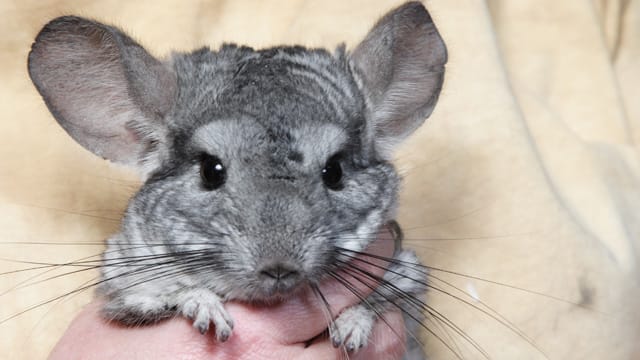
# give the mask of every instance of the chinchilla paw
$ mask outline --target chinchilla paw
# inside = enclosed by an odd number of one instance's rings
[[[211,323],[214,323],[216,339],[221,342],[225,341],[230,337],[234,325],[233,320],[226,310],[220,297],[211,291],[202,289],[192,289],[181,296],[181,313],[185,316],[193,320],[193,325],[200,333],[205,334],[209,329]]]
[[[332,344],[336,347],[344,346],[347,351],[352,352],[356,351],[364,347],[367,343],[375,322],[375,313],[364,305],[360,304],[351,307],[344,310],[332,324],[330,333]]]

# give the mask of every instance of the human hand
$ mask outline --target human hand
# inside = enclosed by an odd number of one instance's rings
[[[226,308],[234,319],[235,327],[231,338],[223,343],[216,342],[213,336],[200,334],[186,318],[178,317],[150,326],[130,328],[105,321],[99,314],[101,303],[97,300],[87,306],[74,320],[50,355],[49,360],[70,359],[187,359],[192,360],[207,359],[216,360],[239,359],[343,359],[343,350],[334,348],[327,337],[315,338],[327,328],[326,308],[311,291],[307,291],[287,301],[273,306],[258,306],[232,302],[226,303]],[[378,320],[367,346],[354,354],[350,354],[349,359],[400,359],[404,350],[405,330],[401,314],[397,312],[383,314],[385,322]],[[331,306],[331,314],[337,314],[347,307],[359,303],[359,297],[334,280],[321,284],[320,290]],[[393,240],[385,229],[366,251],[372,254],[389,258],[393,252]],[[362,296],[372,292],[369,287],[354,280],[354,284]],[[375,266],[358,264],[379,277],[385,271]],[[375,261],[371,258],[365,259],[370,262]],[[386,263],[378,262],[384,267]]]

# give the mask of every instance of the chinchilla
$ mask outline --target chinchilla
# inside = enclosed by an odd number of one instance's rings
[[[175,53],[160,61],[118,28],[80,17],[65,16],[54,19],[40,31],[29,55],[29,74],[57,122],[82,146],[103,158],[139,169],[145,180],[124,214],[120,231],[110,238],[103,256],[98,294],[105,299],[103,316],[127,324],[152,323],[177,314],[193,319],[193,325],[203,333],[213,325],[217,339],[224,342],[231,334],[234,322],[223,307],[226,300],[268,302],[286,298],[303,287],[313,287],[345,266],[358,267],[349,261],[368,247],[382,227],[392,226],[400,179],[390,161],[394,147],[416,130],[433,111],[442,86],[447,55],[444,43],[423,4],[413,1],[387,13],[352,51],[340,45],[334,52],[289,45],[258,50],[226,43],[215,51],[206,47],[187,53]],[[373,323],[384,309],[401,307],[409,323],[419,323],[427,277],[413,252],[398,247],[380,286],[365,301],[344,311],[329,327],[334,344],[353,351],[365,345]],[[363,319],[356,324],[340,320],[355,315]]]

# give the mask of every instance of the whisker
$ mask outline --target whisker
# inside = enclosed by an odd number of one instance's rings
[[[339,251],[344,252],[367,256],[396,264],[422,268],[426,270],[436,271],[475,280],[524,292],[568,304],[599,313],[602,313],[596,309],[591,308],[583,304],[540,292],[533,290],[522,288],[506,283],[491,280],[459,272],[448,270],[441,268],[417,263],[413,263],[377,255],[352,250],[344,248],[340,248]]]
[[[49,210],[57,212],[65,213],[66,214],[80,216],[85,217],[117,223],[121,221],[121,217],[115,218],[107,217],[103,216],[88,214],[81,211],[68,210],[68,209],[45,206],[32,204],[18,203],[13,203],[13,205],[24,207],[37,208],[35,209]]]
[[[461,302],[472,307],[473,309],[477,310],[496,321],[526,341],[532,347],[546,358],[549,358],[546,354],[526,333],[488,304],[479,299],[473,297],[466,292],[452,284],[442,279],[431,274],[429,277],[434,280],[439,281],[456,290],[460,293],[487,308],[490,312],[486,311],[472,303],[450,293],[437,288],[431,285],[430,288],[440,292]]]
[[[104,246],[106,242],[50,242],[22,241],[14,241],[8,242],[4,241],[0,243],[0,245],[29,245],[46,246],[50,245],[61,246],[69,245],[70,246],[85,246],[83,245],[92,246]]]
[[[426,311],[435,318],[438,318],[449,326],[453,330],[469,343],[475,347],[485,358],[489,359],[489,356],[483,348],[473,339],[454,323],[445,316],[422,301],[406,293],[395,285],[386,280],[375,275],[356,266],[348,262],[342,265],[367,277],[378,281],[383,289],[390,290],[393,295],[403,300],[409,305],[419,312]],[[400,309],[405,314],[425,328],[425,324],[419,319],[394,301],[390,297],[385,295],[376,288],[370,288],[377,294],[381,296],[388,302]],[[356,278],[362,282],[358,276]],[[452,352],[455,350],[449,348]]]
[[[444,335],[448,340],[447,344],[448,343],[453,345],[451,346],[454,347],[456,352],[462,355],[463,354],[458,343],[457,339],[455,339],[446,325],[441,320],[436,317],[433,317],[425,316],[425,321],[429,321],[440,329]]]
[[[357,290],[354,285],[349,282],[338,274],[334,272],[329,272],[330,276],[331,276],[344,286],[358,298],[360,302],[364,304],[375,313],[376,317],[380,319],[384,322],[387,326],[398,338],[402,338],[400,334],[394,329],[386,319],[384,315],[380,309],[372,304],[364,297]],[[375,291],[376,287],[372,285],[367,284],[353,274],[351,273],[350,275],[355,278],[356,278],[362,283],[369,288]],[[415,340],[419,343],[422,344],[421,340],[416,335],[409,331],[408,330],[409,335]],[[344,271],[346,269],[341,269]]]
[[[338,273],[329,270],[328,274],[342,285],[358,298],[361,304],[363,304],[375,314],[377,319],[380,319],[394,334],[394,335],[400,339],[403,337],[393,328],[380,309],[373,304],[365,297],[361,293],[354,285],[345,278]],[[413,336],[413,334],[410,335]]]
[[[436,333],[422,322],[421,320],[417,318],[412,314],[387,296],[379,292],[378,288],[370,285],[368,282],[362,281],[359,277],[352,275],[352,276],[371,289],[375,293],[380,296],[387,301],[387,303],[391,304],[400,310],[404,314],[410,318],[418,323],[423,328],[427,331],[452,352],[458,359],[463,360],[463,357]],[[430,312],[430,308],[426,308],[425,311]],[[368,274],[372,276],[374,274]],[[362,269],[356,268],[358,270]],[[363,272],[367,272],[363,270]]]
[[[433,279],[435,279],[453,288],[468,297],[479,303],[488,309],[488,311],[456,295],[421,280],[406,276],[391,269],[386,269],[386,271],[399,275],[416,282],[431,289],[446,295],[480,312],[494,320],[523,339],[543,356],[547,357],[544,351],[536,345],[534,341],[527,336],[524,332],[498,312],[487,304],[478,299],[472,297],[461,289],[446,281],[437,277],[432,274],[423,273]],[[371,262],[367,261],[359,257],[353,257],[353,259],[384,270],[386,268]],[[389,261],[397,264],[402,262],[395,259],[388,259]],[[344,264],[356,268],[358,267],[349,262]],[[420,302],[420,306],[427,306],[425,302]],[[421,271],[412,267],[412,270],[420,272]],[[420,264],[407,263],[411,265],[418,265]]]
[[[317,298],[319,298],[323,305],[322,310],[323,310],[323,314],[328,325],[327,329],[330,341],[333,337],[333,332],[338,331],[334,324],[334,316],[331,310],[331,308],[327,300],[320,290],[316,284],[310,284],[311,288]],[[343,356],[347,359],[349,359],[349,355],[343,345],[341,348],[341,356]]]
[[[204,251],[194,251],[192,252],[186,252],[179,254],[179,258],[175,258],[176,254],[164,254],[160,256],[133,256],[124,261],[120,261],[110,264],[99,264],[91,267],[56,275],[46,279],[42,279],[34,283],[24,284],[18,288],[22,288],[83,271],[107,267],[105,274],[117,267],[132,267],[132,270],[109,277],[103,276],[100,280],[77,288],[73,290],[31,306],[8,317],[0,320],[0,325],[23,314],[64,298],[83,291],[122,276],[138,275],[158,269],[167,268],[172,270],[162,273],[158,276],[144,278],[142,281],[133,284],[129,287],[136,286],[149,281],[160,278],[167,275],[178,274],[184,271],[181,267],[177,271],[174,266],[176,262],[183,262],[190,259],[188,255],[185,259],[185,253],[190,253],[192,257],[196,258],[201,256]],[[145,260],[171,257],[169,256],[175,256],[172,260],[141,265],[140,258]],[[66,265],[68,264],[55,264],[55,266]]]

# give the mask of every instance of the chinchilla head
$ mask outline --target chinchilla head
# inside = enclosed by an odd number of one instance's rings
[[[358,251],[366,247],[394,211],[399,179],[389,160],[393,146],[415,130],[433,110],[443,81],[446,48],[423,5],[410,2],[384,16],[353,51],[278,47],[260,50],[226,44],[216,51],[205,48],[189,53],[175,53],[165,60],[156,59],[119,29],[79,17],[60,17],[47,24],[37,37],[29,57],[30,76],[59,124],[81,145],[103,158],[139,168],[146,180],[128,207],[118,239],[132,244],[153,243],[154,252],[178,255],[209,248],[206,258],[183,270],[207,283],[209,277],[232,285],[223,291],[231,298],[266,299],[289,292],[302,282],[319,280],[335,261],[337,247]]]

